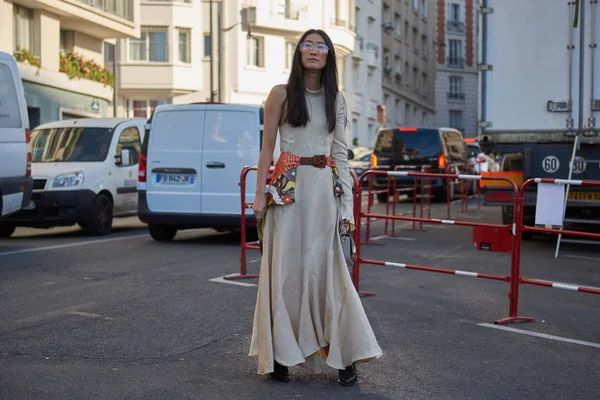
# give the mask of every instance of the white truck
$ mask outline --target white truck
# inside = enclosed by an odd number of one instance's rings
[[[111,232],[114,217],[124,217],[137,215],[137,180],[138,162],[144,135],[145,119],[90,118],[57,121],[38,126],[32,131],[30,147],[32,162],[33,191],[31,203],[21,211],[13,214],[0,221],[0,237],[9,237],[17,227],[49,228],[59,226],[79,225],[92,235],[105,235]]]
[[[598,124],[600,113],[600,69],[598,43],[600,35],[600,4],[595,0],[481,0],[479,11],[479,128],[478,141],[483,151],[503,154],[501,172],[520,182],[534,177],[600,180],[600,138]],[[572,186],[569,193],[565,223],[600,220],[600,193],[597,189]],[[504,224],[512,222],[512,191],[487,181],[485,191],[486,204],[501,206]],[[533,184],[532,189],[525,194],[524,223],[533,225],[535,217],[536,190]],[[576,135],[581,145],[573,152]]]

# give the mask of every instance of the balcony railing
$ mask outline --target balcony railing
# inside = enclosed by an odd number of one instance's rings
[[[296,20],[300,19],[300,14],[303,13],[307,13],[308,10],[307,6],[303,4],[290,3],[285,6],[285,18],[288,19]]]
[[[334,18],[331,20],[331,24],[334,26],[342,27],[346,29],[354,32],[355,30],[355,26],[348,21],[336,18]]]
[[[363,52],[364,49],[364,39],[362,36],[358,35],[356,37],[356,48]]]
[[[448,20],[447,23],[447,30],[448,32],[459,33],[464,33],[464,22],[460,21],[452,20]]]
[[[129,21],[133,21],[134,17],[133,13],[134,0],[77,0],[93,8],[118,17],[125,19]]]
[[[455,92],[449,92],[447,93],[447,97],[449,100],[453,100],[464,101],[465,99],[465,93]]]
[[[367,47],[366,47],[368,51],[374,52],[376,57],[378,56],[379,47],[376,44],[372,43],[367,43]]]
[[[464,67],[465,62],[464,58],[458,57],[448,57],[447,60],[447,67],[452,68],[459,69],[463,69]]]

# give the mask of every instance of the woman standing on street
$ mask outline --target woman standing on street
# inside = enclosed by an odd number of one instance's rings
[[[334,48],[328,35],[320,30],[310,30],[304,33],[295,49],[292,68],[287,85],[278,85],[271,90],[265,105],[263,144],[258,163],[256,195],[253,207],[262,235],[262,257],[252,337],[249,356],[258,358],[258,374],[268,374],[277,381],[290,381],[288,366],[300,365],[314,372],[320,372],[318,356],[324,358],[328,365],[339,370],[339,383],[347,387],[357,382],[355,363],[373,360],[382,354],[349,274],[340,240],[341,224],[354,231],[352,180],[349,172],[346,138],[348,128],[346,103],[339,92]],[[264,187],[273,153],[278,129],[280,133],[281,151],[266,197]]]

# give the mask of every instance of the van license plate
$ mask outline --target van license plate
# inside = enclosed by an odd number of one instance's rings
[[[194,175],[178,174],[156,174],[156,182],[162,184],[194,184]]]

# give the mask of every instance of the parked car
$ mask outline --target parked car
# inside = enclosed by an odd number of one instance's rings
[[[30,204],[33,184],[31,176],[31,155],[27,148],[30,140],[29,122],[23,86],[15,58],[9,54],[0,51],[0,237],[9,237],[14,231],[14,226],[6,222],[5,218],[19,211]]]
[[[38,126],[31,134],[31,143],[33,187],[32,207],[10,216],[4,223],[9,227],[22,226],[38,228],[45,228],[78,224],[92,235],[104,235],[109,233],[112,227],[113,217],[127,217],[137,213],[137,166],[144,133],[145,119],[95,119],[91,118],[58,121]]]
[[[238,230],[241,223],[240,172],[243,167],[257,165],[262,143],[263,121],[263,107],[258,106],[227,104],[197,104],[162,105],[157,107],[147,125],[140,159],[138,183],[138,214],[141,221],[147,223],[151,237],[158,241],[171,241],[179,230],[197,228],[212,228],[219,231]],[[256,172],[249,172],[246,183],[246,201],[253,201],[256,185]],[[248,223],[254,219],[251,209],[247,213]]]
[[[371,165],[371,156],[373,152],[373,149],[368,147],[356,147],[349,152],[349,167],[354,171],[358,179],[366,171],[370,169]],[[366,178],[363,185],[366,185]]]
[[[392,170],[398,166],[419,169],[424,166],[428,168],[426,172],[437,173],[467,173],[470,169],[469,151],[463,140],[463,136],[458,130],[451,128],[430,128],[403,127],[383,129],[378,132],[372,158],[372,167],[383,167]],[[447,200],[448,188],[451,201],[459,193],[460,185],[458,180],[449,180],[436,178],[431,181],[432,189],[432,194],[442,201]],[[372,188],[379,189],[387,188],[387,176],[377,175],[373,180]],[[414,177],[396,177],[397,187],[414,187]],[[377,194],[378,201],[383,202],[387,201],[388,193]],[[470,184],[470,191],[474,190],[474,184]]]

